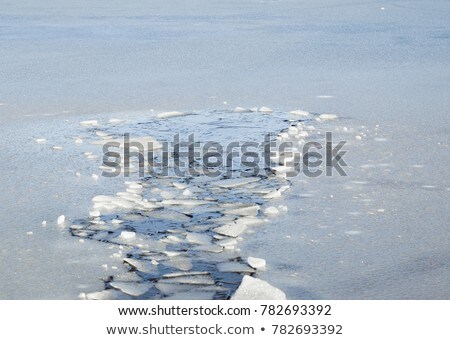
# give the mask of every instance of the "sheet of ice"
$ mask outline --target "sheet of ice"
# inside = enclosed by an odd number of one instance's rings
[[[355,124],[353,132],[343,138],[359,144],[352,149],[356,169],[368,159],[367,155],[377,155],[378,165],[362,169],[356,174],[370,182],[367,192],[361,192],[353,185],[338,186],[337,182],[307,180],[288,194],[289,213],[273,218],[270,225],[252,235],[253,244],[273,243],[275,252],[293,248],[297,252],[272,254],[271,271],[265,279],[283,287],[292,297],[333,298],[401,297],[448,298],[448,278],[447,257],[448,211],[443,203],[448,202],[448,161],[437,162],[447,150],[449,93],[447,79],[449,75],[448,5],[445,1],[407,1],[380,9],[369,2],[343,4],[336,0],[325,0],[319,4],[295,1],[212,2],[201,0],[194,6],[161,1],[127,3],[83,1],[74,5],[28,0],[22,2],[4,2],[0,11],[2,26],[1,52],[0,112],[2,151],[0,170],[2,174],[0,204],[4,226],[0,249],[16,259],[15,266],[0,261],[1,296],[7,298],[76,297],[82,291],[100,291],[97,269],[111,256],[103,250],[110,245],[88,239],[72,240],[67,229],[39,226],[42,220],[54,221],[63,211],[71,224],[73,216],[85,216],[92,207],[89,200],[100,193],[113,194],[119,190],[122,181],[109,181],[107,190],[103,190],[104,181],[94,182],[89,176],[97,170],[99,153],[96,149],[88,164],[63,137],[96,130],[99,126],[79,127],[79,121],[95,120],[102,123],[116,117],[129,119],[130,110],[143,109],[139,114],[159,122],[172,121],[166,135],[185,128],[182,116],[172,119],[154,119],[148,108],[190,110],[198,108],[214,109],[239,105],[248,107],[263,104],[285,111],[301,106],[319,112],[338,113]],[[246,135],[258,130],[270,115],[244,114],[250,124],[215,123],[210,128],[220,136],[228,129]],[[358,124],[386,132],[387,143],[376,142],[375,148],[366,130],[357,130]],[[38,137],[65,147],[57,153],[33,141]],[[343,231],[365,227],[354,243]],[[317,130],[333,129],[339,120],[316,123]],[[394,157],[391,167],[380,166],[391,153]],[[38,225],[40,232],[26,237],[31,225]],[[308,279],[300,275],[297,265],[308,272]],[[251,254],[267,258],[257,247]],[[357,215],[342,215],[342,211],[356,211]],[[317,269],[326,266],[327,277]],[[30,141],[28,150],[22,146],[24,140]],[[10,178],[28,178],[23,183]],[[413,168],[412,164],[421,164],[425,168]],[[76,148],[93,146],[86,142]],[[37,280],[43,284],[29,285]]]

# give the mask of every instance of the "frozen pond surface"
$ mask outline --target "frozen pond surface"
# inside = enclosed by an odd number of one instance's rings
[[[0,9],[0,133],[1,157],[0,298],[77,298],[80,293],[111,291],[107,298],[136,296],[144,290],[149,298],[226,298],[236,286],[249,256],[266,259],[265,269],[252,274],[283,290],[289,298],[449,298],[449,182],[448,177],[450,46],[449,1],[325,1],[321,2],[279,1],[161,1],[124,3],[117,1],[83,1],[68,5],[52,0],[37,1],[5,2]],[[338,120],[312,123],[317,129],[310,137],[321,141],[324,132],[333,131],[335,140],[346,140],[348,177],[295,178],[280,198],[275,192],[265,199],[263,190],[283,187],[279,177],[245,184],[246,194],[236,203],[249,204],[239,213],[252,211],[254,203],[261,207],[256,218],[270,221],[249,229],[236,241],[215,239],[213,231],[180,230],[180,214],[217,205],[200,217],[189,217],[188,228],[203,226],[208,214],[216,214],[224,193],[244,190],[197,183],[198,191],[189,190],[195,198],[214,197],[217,203],[188,207],[171,204],[171,214],[152,221],[165,230],[168,217],[175,232],[146,235],[153,242],[165,239],[166,252],[193,252],[190,283],[195,279],[221,288],[174,292],[174,269],[189,268],[189,262],[155,257],[157,274],[150,280],[142,280],[144,271],[129,276],[138,263],[123,264],[124,257],[139,259],[144,255],[133,252],[138,245],[127,244],[147,233],[135,219],[116,225],[111,219],[126,219],[122,210],[110,216],[101,211],[107,227],[118,230],[93,230],[88,221],[97,219],[92,198],[100,195],[113,196],[130,188],[123,177],[101,178],[101,147],[91,142],[124,132],[166,140],[176,133],[187,133],[198,126],[202,140],[260,140],[263,133],[288,129],[287,119],[305,119],[286,112],[298,109],[339,116]],[[168,201],[181,199],[170,195],[185,191],[184,182],[174,188],[172,179],[161,179],[142,187],[142,198]],[[220,267],[216,252],[202,250],[240,247],[240,258],[230,256]],[[232,113],[234,106],[253,107],[265,105],[275,109],[273,114]],[[156,115],[168,109],[197,113],[187,116],[158,119]],[[153,287],[157,278],[166,280],[160,290]],[[63,213],[67,224],[58,226],[56,220]],[[73,224],[82,225],[78,232],[68,227]],[[164,191],[151,193],[155,186]],[[159,207],[151,212],[161,214]]]
[[[365,135],[362,140],[355,139],[356,132],[349,133],[342,130],[342,125],[340,121],[334,136],[338,140],[348,140],[347,147],[348,177],[336,177],[302,178],[284,197],[289,213],[278,217],[271,225],[264,225],[251,241],[242,246],[242,250],[257,256],[264,256],[269,248],[273,263],[260,277],[284,290],[289,298],[320,299],[446,299],[450,294],[448,280],[450,276],[449,259],[450,234],[449,229],[449,182],[447,174],[448,158],[436,163],[437,158],[448,152],[448,130],[426,138],[429,146],[428,152],[420,152],[423,148],[422,141],[414,137],[421,134],[421,129],[406,131],[398,127],[388,126],[378,128],[374,126],[354,127]],[[344,122],[345,127],[353,126],[350,122]]]

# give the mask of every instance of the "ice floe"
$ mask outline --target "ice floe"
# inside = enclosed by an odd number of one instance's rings
[[[163,112],[158,114],[157,117],[160,118],[169,118],[183,116],[188,114],[188,113],[177,111],[170,111],[166,112]]]
[[[310,113],[308,111],[298,110],[293,110],[289,112],[291,113],[289,114],[292,114],[304,117],[309,116]]]
[[[63,225],[65,223],[65,219],[66,219],[64,215],[60,215],[57,219],[57,224],[59,225]]]
[[[264,209],[264,214],[269,216],[273,216],[278,214],[280,213],[279,209],[273,206],[271,206]]]
[[[266,262],[264,259],[253,257],[248,257],[247,260],[247,264],[248,262],[249,266],[255,269],[261,269],[265,268],[266,264]]]
[[[136,237],[136,233],[131,231],[122,231],[120,234],[120,236],[121,238],[129,240],[130,239],[134,239]]]
[[[232,111],[236,113],[241,113],[250,112],[250,110],[242,107],[237,107]]]
[[[320,114],[319,117],[320,119],[325,120],[334,120],[338,118],[338,116],[334,114]]]
[[[240,223],[232,223],[234,224],[229,224],[219,227],[213,229],[213,231],[222,235],[232,237],[236,237],[243,233],[247,228],[247,226]]]
[[[271,108],[263,106],[264,107],[260,107],[258,111],[264,113],[271,113],[274,111]]]
[[[286,300],[286,294],[279,289],[260,279],[245,275],[243,278],[241,283],[237,290],[234,294],[231,299],[234,300]]]
[[[218,181],[213,182],[212,185],[213,185],[224,188],[233,188],[247,185],[248,184],[259,181],[261,179],[257,177],[243,177],[245,178],[240,178],[226,179]]]
[[[226,272],[247,273],[253,273],[256,271],[248,265],[244,263],[236,262],[222,262],[217,265],[218,270],[222,272]]]
[[[129,295],[134,296],[139,296],[145,294],[152,286],[152,284],[145,282],[128,282],[112,281],[114,282],[110,282],[110,285],[115,288]]]
[[[117,118],[112,118],[110,119],[109,119],[108,123],[113,124],[117,124],[122,123],[126,120]]]
[[[191,243],[202,245],[210,245],[212,242],[212,238],[210,235],[198,233],[187,233],[186,238],[187,241]]]
[[[82,126],[96,126],[98,125],[98,121],[96,120],[84,120],[86,121],[81,121],[79,124]]]

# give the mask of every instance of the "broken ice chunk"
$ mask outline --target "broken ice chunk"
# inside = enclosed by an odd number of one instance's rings
[[[196,233],[188,233],[186,237],[186,238],[188,242],[200,245],[210,245],[212,241],[212,237],[206,234]]]
[[[135,238],[136,234],[135,232],[129,231],[122,231],[120,235],[121,238],[126,239],[131,239]]]
[[[236,107],[233,111],[233,112],[238,113],[250,112],[250,110],[242,107]]]
[[[201,200],[191,199],[169,199],[167,200],[163,200],[161,203],[164,205],[177,205],[192,206],[196,206],[208,204],[209,202]]]
[[[154,273],[157,271],[155,266],[149,261],[130,258],[125,258],[123,261],[131,266],[137,270],[144,273]]]
[[[247,262],[252,268],[257,269],[261,269],[265,267],[266,266],[266,262],[264,259],[253,257],[249,257],[247,258]]]
[[[85,120],[87,121],[83,121],[79,123],[82,126],[94,126],[98,125],[98,121],[96,120]]]
[[[64,215],[60,215],[57,219],[57,224],[60,225],[64,224],[65,220],[65,216]]]
[[[122,123],[126,120],[116,118],[113,118],[109,119],[108,123],[114,124],[121,123]]]
[[[175,182],[173,182],[172,185],[176,188],[180,190],[184,190],[184,189],[188,188],[188,185],[183,183]]]
[[[187,276],[202,275],[209,275],[209,272],[203,271],[191,271],[187,272],[180,272],[168,273],[163,275],[164,278],[171,278],[183,276]]]
[[[94,211],[89,212],[89,215],[92,217],[100,217],[101,215],[100,211],[96,210]]]
[[[217,264],[217,267],[219,271],[224,272],[228,272],[247,273],[254,273],[255,271],[254,269],[245,264],[237,262],[222,262]]]
[[[158,114],[157,117],[160,118],[168,118],[182,116],[186,115],[188,114],[183,112],[177,111],[170,111],[168,112],[163,112]]]
[[[279,214],[279,210],[275,207],[271,206],[269,207],[264,210],[264,214],[269,216],[273,216]]]
[[[199,246],[198,246],[194,249],[196,250],[208,252],[215,253],[219,253],[223,251],[223,247],[222,247],[218,245],[201,245]]]
[[[259,112],[264,113],[271,113],[274,111],[271,108],[263,106],[264,107],[259,108]]]
[[[164,265],[165,265],[184,271],[188,271],[193,268],[192,262],[189,258],[180,256],[176,256],[167,261],[164,261]]]
[[[245,231],[247,227],[246,226],[242,224],[235,223],[233,224],[227,224],[223,226],[219,227],[213,229],[213,231],[222,235],[233,237],[237,237],[238,236]]]
[[[185,275],[187,276],[182,276],[167,278],[162,279],[157,283],[175,283],[181,284],[202,285],[213,285],[214,283],[213,279],[208,275]]]
[[[226,238],[219,240],[215,242],[216,244],[221,246],[227,249],[235,248],[234,247],[236,244],[237,246],[237,240],[234,238]]]
[[[216,181],[211,183],[211,185],[220,187],[225,188],[232,188],[241,186],[256,182],[260,180],[260,178],[256,177],[246,177],[242,178],[238,178],[228,179]]]
[[[245,217],[241,217],[236,220],[235,219],[235,223],[242,224],[248,226],[248,227],[253,226],[257,226],[261,225],[267,221],[251,216],[247,216]]]
[[[109,283],[113,287],[121,291],[126,294],[133,296],[139,296],[145,294],[152,286],[152,284],[144,282],[121,282],[113,281]]]
[[[260,210],[260,207],[256,205],[252,205],[250,206],[240,208],[232,209],[231,209],[223,211],[224,214],[227,215],[231,215],[250,216],[255,216],[257,215],[259,210]]]
[[[234,294],[231,299],[234,300],[286,300],[286,294],[279,289],[274,287],[265,281],[260,279],[251,277],[247,275],[244,276],[242,281],[236,292]]]
[[[127,296],[120,291],[112,289],[108,289],[106,290],[100,291],[98,292],[88,293],[85,295],[86,299],[91,300],[111,300],[127,298],[125,297]]]
[[[182,292],[174,293],[174,294],[165,298],[167,300],[212,300],[214,296],[217,293],[214,291],[208,291],[188,290],[190,291]]]
[[[279,190],[275,190],[273,191],[272,191],[263,196],[263,197],[267,199],[271,199],[281,197],[281,192]]]
[[[333,120],[338,118],[338,116],[334,114],[320,114],[319,117],[320,119],[325,120]]]
[[[309,112],[308,111],[298,110],[292,110],[294,111],[290,111],[290,115],[291,114],[302,116],[304,117],[309,115]]]

